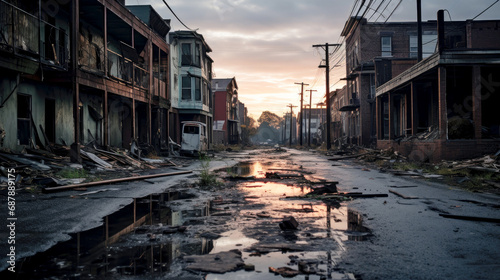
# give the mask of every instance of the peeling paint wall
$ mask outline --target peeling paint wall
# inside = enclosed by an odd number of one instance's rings
[[[72,144],[74,135],[73,112],[73,102],[71,90],[54,85],[50,87],[41,83],[33,81],[23,81],[22,78],[16,92],[11,96],[0,110],[0,119],[1,125],[6,132],[3,146],[16,151],[20,151],[25,147],[22,145],[18,145],[18,139],[17,135],[18,127],[17,121],[18,105],[18,94],[31,96],[31,104],[33,120],[42,143],[45,143],[39,125],[45,126],[45,99],[51,99],[55,100],[55,135],[56,143],[61,143],[59,139],[63,139],[68,144]],[[0,80],[0,97],[1,102],[6,99],[16,84],[16,78],[5,78]],[[35,127],[31,126],[31,138],[35,139]]]

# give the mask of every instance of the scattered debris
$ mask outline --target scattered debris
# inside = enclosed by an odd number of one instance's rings
[[[278,267],[280,268],[269,267],[269,272],[273,273],[276,275],[281,275],[282,277],[291,278],[296,276],[300,274],[300,272],[289,267]]]
[[[185,270],[199,271],[203,272],[216,273],[224,273],[241,269],[243,269],[245,264],[242,259],[242,253],[238,250],[232,250],[225,252],[220,252],[213,254],[188,256],[184,257],[185,261],[190,264],[186,266]]]
[[[279,224],[279,227],[283,230],[296,230],[298,227],[298,223],[294,217],[293,216],[289,216],[284,218],[283,219]]]

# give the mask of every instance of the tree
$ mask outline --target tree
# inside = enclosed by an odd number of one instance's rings
[[[279,128],[280,130],[280,123],[282,122],[282,118],[275,114],[269,111],[264,111],[259,118],[258,121],[259,122],[261,126],[267,124],[267,126],[271,127],[278,130]]]
[[[249,117],[247,117],[246,119],[245,117],[245,122],[242,126],[242,144],[245,145],[250,145],[251,143],[251,137],[253,137],[257,132],[256,122],[253,118]]]

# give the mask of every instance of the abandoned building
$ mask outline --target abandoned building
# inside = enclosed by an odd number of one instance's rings
[[[418,63],[417,22],[402,22],[372,23],[361,17],[352,17],[346,22],[342,34],[346,39],[346,88],[332,92],[332,120],[337,120],[341,122],[332,121],[334,140],[346,144],[392,148],[416,160],[436,160],[446,158],[462,158],[481,154],[499,148],[496,140],[486,140],[486,138],[498,138],[498,120],[492,115],[491,106],[498,103],[497,87],[499,38],[498,26],[500,21],[462,21],[448,22],[439,28],[436,21],[422,22],[422,56],[425,60]],[[427,139],[433,136],[426,136],[425,141],[418,141],[418,133],[439,131],[439,139]],[[440,29],[443,34],[441,40],[437,39]]]
[[[344,119],[350,123],[342,125],[348,129],[344,135],[344,144],[351,144],[367,146],[376,146],[375,90],[380,84],[381,71],[376,71],[376,65],[387,63],[392,66],[392,72],[383,73],[393,78],[417,62],[417,22],[388,22],[384,23],[374,22],[369,22],[363,17],[351,17],[346,23],[340,35],[345,37],[346,60],[346,75],[345,79],[347,87],[347,93],[342,101],[342,105],[338,110],[344,113]],[[435,21],[422,22],[424,57],[430,56],[435,50],[437,34]],[[464,34],[464,22],[455,22],[448,25],[448,37],[452,40],[451,45]]]
[[[27,146],[39,145],[43,146],[49,143],[68,144],[87,144],[93,142],[99,145],[129,148],[134,140],[140,143],[161,146],[168,142],[168,103],[169,46],[166,41],[166,36],[170,29],[169,21],[161,18],[151,6],[125,6],[125,1],[112,0],[38,1],[36,5],[26,0],[0,1],[0,58],[1,64],[0,90],[0,126],[6,131],[3,147],[18,151]]]
[[[181,140],[180,129],[181,122],[192,121],[196,121],[204,123],[207,128],[207,137],[210,147],[213,137],[213,96],[211,87],[212,75],[212,66],[213,60],[209,57],[208,53],[212,51],[202,35],[194,31],[178,31],[169,33],[170,52],[171,50],[170,63],[172,87],[171,94],[170,131],[170,137],[179,144]]]
[[[214,144],[240,144],[241,129],[241,125],[239,121],[238,90],[238,86],[234,77],[233,78],[221,79],[213,79],[211,84],[214,95],[214,121],[213,125],[214,135]]]
[[[437,161],[443,159],[458,159],[476,157],[486,153],[496,153],[500,147],[500,119],[496,110],[500,101],[500,21],[466,21],[464,30],[465,37],[461,37],[456,46],[449,46],[448,22],[443,21],[443,11],[438,11],[437,52],[378,87],[376,91],[378,148],[391,148],[412,159],[422,161]]]

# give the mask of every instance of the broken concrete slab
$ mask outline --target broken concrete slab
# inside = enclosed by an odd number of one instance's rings
[[[280,268],[269,267],[269,272],[273,273],[276,275],[281,275],[282,277],[291,278],[296,276],[300,274],[301,273],[297,270],[293,269],[289,267],[278,267]]]
[[[214,254],[202,255],[195,255],[183,257],[185,261],[190,264],[185,267],[186,270],[190,270],[197,271],[213,273],[224,273],[238,270],[243,269],[245,264],[243,260],[241,251],[237,250],[233,250],[225,252],[219,252]]]

